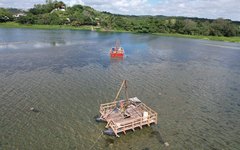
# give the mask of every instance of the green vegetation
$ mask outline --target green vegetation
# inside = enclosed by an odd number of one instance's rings
[[[14,9],[8,9],[0,8],[0,27],[16,27],[27,28],[50,29],[82,29],[89,30],[94,29],[98,31],[111,31],[124,32],[147,33],[152,33],[160,35],[169,36],[173,36],[191,38],[198,38],[203,39],[227,41],[236,42],[240,42],[240,22],[233,22],[230,20],[220,18],[215,20],[207,19],[195,18],[177,17],[155,16],[133,16],[117,15],[106,12],[99,12],[88,6],[76,5],[66,8],[66,6],[63,2],[59,1],[47,0],[45,4],[37,4],[32,8],[25,12],[20,10]],[[21,15],[13,17],[15,13],[22,13]]]
[[[12,13],[11,13],[7,10],[3,8],[0,8],[0,22],[2,22],[13,21],[13,17]]]
[[[155,33],[153,34],[164,36],[171,36],[185,38],[191,38],[198,39],[211,40],[218,41],[233,42],[240,42],[240,36],[229,37],[219,36],[211,36],[195,35],[191,35],[177,34],[161,33]]]
[[[76,27],[68,25],[45,25],[29,24],[22,24],[14,22],[6,22],[4,23],[0,23],[0,27],[5,28],[24,28],[39,29],[64,29],[79,30],[91,30],[91,26],[84,26]]]

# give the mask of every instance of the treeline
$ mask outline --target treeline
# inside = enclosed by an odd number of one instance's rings
[[[14,21],[12,20],[14,20],[13,13],[12,13],[6,9],[2,8],[0,8],[0,22]]]
[[[17,17],[13,17],[13,13],[8,9],[0,8],[0,22],[15,21],[22,24],[35,24],[58,25],[68,25],[75,26],[90,25],[107,30],[121,30],[142,33],[175,33],[192,35],[219,36],[240,36],[240,24],[231,21],[226,19],[216,19],[216,20],[196,18],[176,17],[154,16],[134,16],[118,15],[112,14],[108,12],[101,12],[97,11],[90,7],[86,6],[79,5],[75,5],[71,7],[67,7],[62,1],[57,1],[47,0],[45,4],[37,4],[22,15]]]

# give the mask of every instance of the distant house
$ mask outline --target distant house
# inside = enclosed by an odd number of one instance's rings
[[[57,9],[61,11],[65,11],[66,9],[64,5],[60,5]]]
[[[18,18],[22,16],[26,16],[26,14],[24,13],[17,13],[19,14],[14,14],[13,17]]]
[[[55,9],[54,9],[50,12],[52,13],[56,11],[66,11],[66,5],[62,2],[59,2],[55,3]]]
[[[59,8],[60,10],[64,10],[65,12],[66,7],[65,9],[65,5],[61,5]]]
[[[61,8],[58,10],[62,11],[65,11],[65,8]]]
[[[57,8],[53,9],[50,13],[52,13],[56,11],[66,11],[65,8]]]

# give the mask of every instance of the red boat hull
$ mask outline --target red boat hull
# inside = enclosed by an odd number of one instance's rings
[[[123,57],[124,55],[124,53],[110,53],[110,56],[113,57]]]

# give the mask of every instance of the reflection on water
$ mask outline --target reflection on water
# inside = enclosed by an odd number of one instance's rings
[[[110,57],[110,62],[113,63],[119,63],[124,61],[124,57]]]
[[[136,96],[159,113],[158,125],[133,132],[129,131],[126,135],[121,135],[121,139],[103,135],[92,149],[164,149],[163,141],[170,143],[169,149],[239,149],[240,127],[240,48],[239,44],[156,36],[144,34],[114,33],[102,33],[83,31],[59,30],[0,29],[0,123],[0,149],[88,149],[93,145],[106,124],[96,123],[93,117],[98,114],[99,104],[112,101],[123,78],[129,80],[129,93],[131,97]],[[120,39],[121,45],[125,50],[126,56],[122,59],[110,59],[109,50],[114,44],[116,39]],[[40,111],[37,113],[30,111],[31,106]]]

